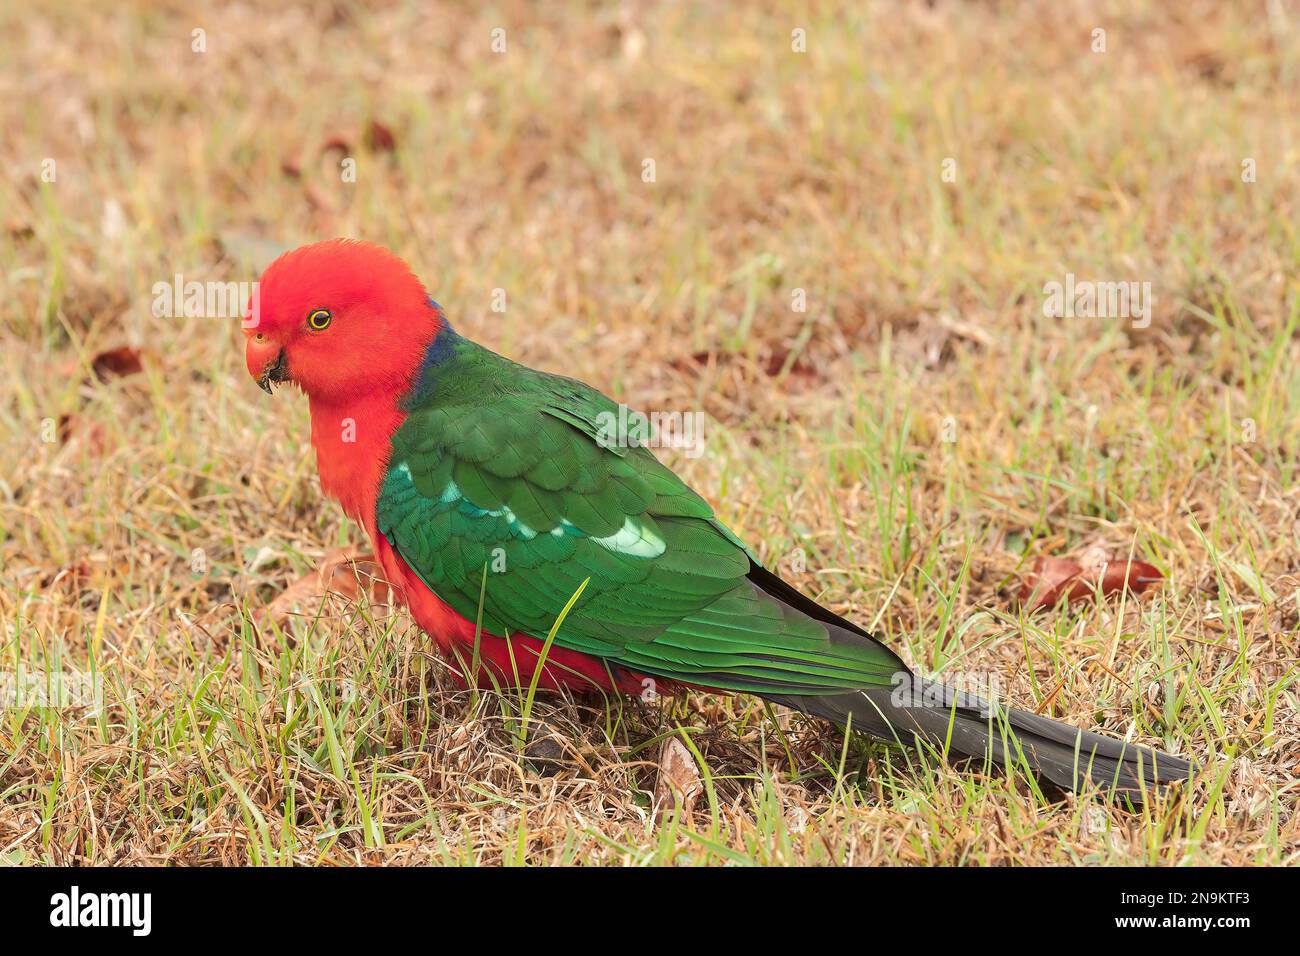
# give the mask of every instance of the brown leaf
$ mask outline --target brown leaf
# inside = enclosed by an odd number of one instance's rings
[[[770,352],[763,366],[764,373],[769,377],[776,377],[787,371],[793,377],[809,378],[815,376],[816,370],[801,356],[792,357],[790,352],[777,349]]]
[[[1019,597],[1021,602],[1031,609],[1054,606],[1070,586],[1078,580],[1083,568],[1071,559],[1048,557],[1038,557],[1030,574],[1023,585]]]
[[[311,612],[316,608],[327,593],[339,594],[350,601],[359,601],[364,590],[370,604],[390,604],[390,589],[373,554],[360,554],[356,546],[337,550],[328,554],[318,569],[307,574],[291,584],[259,613],[259,617],[282,623],[296,611]]]
[[[1138,561],[1112,560],[1101,549],[1089,549],[1077,559],[1044,556],[1037,559],[1019,594],[1020,601],[1030,610],[1055,607],[1063,598],[1069,604],[1093,599],[1100,581],[1102,597],[1110,597],[1126,588],[1136,596],[1164,578],[1161,572],[1151,564]]]
[[[1106,565],[1102,577],[1102,594],[1108,596],[1117,593],[1126,587],[1138,596],[1154,585],[1163,580],[1163,575],[1156,567],[1146,562],[1136,561],[1129,562],[1113,561]]]
[[[658,776],[655,789],[654,804],[656,821],[660,822],[680,803],[682,816],[689,817],[703,788],[698,767],[690,751],[676,736],[665,738],[661,746],[658,765]]]
[[[129,346],[121,346],[102,351],[95,356],[91,363],[91,369],[100,382],[107,382],[110,378],[131,376],[142,371],[144,354],[139,350]],[[75,359],[62,364],[61,371],[66,378],[77,375],[79,364]]]
[[[371,120],[366,127],[364,134],[364,141],[368,149],[373,152],[391,152],[395,150],[396,146],[395,136],[389,128],[375,120]]]
[[[101,351],[92,361],[92,369],[101,382],[105,382],[114,377],[124,377],[137,374],[143,370],[142,353],[137,349],[127,346]]]

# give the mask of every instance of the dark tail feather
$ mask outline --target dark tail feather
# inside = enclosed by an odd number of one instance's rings
[[[762,694],[769,700],[891,742],[910,745],[919,739],[952,759],[989,760],[999,767],[1024,766],[1059,786],[1076,791],[1091,783],[1102,790],[1125,795],[1137,803],[1159,786],[1190,777],[1193,767],[1187,760],[1011,708],[1002,707],[934,681],[915,678],[895,655],[899,675],[905,679],[899,686],[825,695]],[[824,608],[754,562],[748,575],[754,585],[776,600],[826,625],[831,643],[855,648],[867,641],[883,653],[893,654],[866,630]]]
[[[990,760],[999,767],[1023,766],[1061,787],[1078,791],[1090,782],[1100,789],[1140,802],[1160,786],[1190,777],[1194,765],[1182,758],[1075,727],[1020,710],[1002,707],[938,683],[914,678],[911,687],[879,688],[826,696],[772,696],[773,701],[883,739],[910,746],[918,738],[952,759]]]

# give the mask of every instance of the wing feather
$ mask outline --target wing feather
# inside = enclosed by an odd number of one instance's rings
[[[619,408],[597,392],[571,380],[531,372],[458,338],[456,361],[416,392],[421,397],[396,435],[377,510],[378,528],[431,589],[465,618],[476,619],[485,573],[484,626],[493,633],[544,636],[582,581],[589,582],[555,638],[559,646],[603,657],[616,667],[718,687],[766,693],[827,694],[886,684],[901,665],[890,651],[827,612],[814,616],[753,582],[758,563],[742,542],[714,517],[710,506],[643,447],[606,443],[604,427]]]

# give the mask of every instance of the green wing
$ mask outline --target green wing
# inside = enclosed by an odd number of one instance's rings
[[[749,579],[752,557],[741,542],[715,519],[709,505],[643,447],[606,447],[601,440],[619,406],[581,383],[525,369],[460,339],[454,356],[411,404],[409,416],[396,435],[377,509],[377,526],[430,589],[465,618],[477,620],[484,573],[483,627],[492,633],[544,636],[585,578],[590,580],[554,639],[562,647],[604,658],[613,665],[656,676],[749,692],[819,694],[888,684],[902,665],[892,653],[866,636],[845,641],[843,629],[828,625],[767,593]]]

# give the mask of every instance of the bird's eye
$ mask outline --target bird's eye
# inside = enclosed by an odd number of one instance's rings
[[[332,318],[331,313],[325,309],[318,309],[311,312],[308,318],[308,324],[311,329],[315,331],[322,331],[330,325]]]

